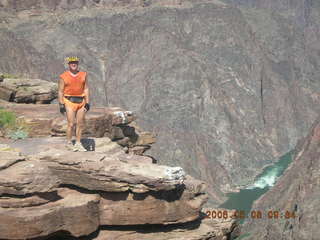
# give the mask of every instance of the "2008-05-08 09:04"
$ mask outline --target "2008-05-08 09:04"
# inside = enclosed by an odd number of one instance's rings
[[[205,213],[206,214],[206,218],[215,219],[226,219],[231,218],[242,219],[246,218],[259,219],[265,218],[272,219],[292,219],[296,217],[295,212],[286,210],[287,211],[271,210],[266,211],[256,210],[252,210],[247,213],[246,211],[242,210],[229,211],[227,210],[206,210]]]

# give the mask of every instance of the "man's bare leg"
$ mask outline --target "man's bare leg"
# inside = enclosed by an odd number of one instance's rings
[[[67,127],[67,141],[70,141],[71,143],[73,131],[76,113],[73,109],[67,106],[66,107],[66,112],[68,124]]]
[[[74,146],[73,151],[88,151],[82,145],[80,141],[81,140],[82,130],[84,125],[84,121],[85,111],[84,107],[83,107],[77,111],[76,116],[76,142]]]
[[[85,113],[86,111],[84,107],[80,108],[77,112],[76,117],[76,141],[79,142],[80,142],[85,121]]]

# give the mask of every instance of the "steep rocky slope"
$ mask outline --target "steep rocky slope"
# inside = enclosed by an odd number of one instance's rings
[[[296,155],[293,162],[273,188],[256,201],[253,206],[253,209],[261,209],[264,213],[263,219],[250,219],[245,225],[244,232],[249,232],[250,236],[244,239],[252,239],[256,240],[263,239],[274,240],[281,239],[288,240],[299,239],[304,240],[319,239],[320,229],[319,230],[320,207],[320,160],[319,156],[320,136],[320,118],[318,118],[307,137],[299,141],[296,150]],[[267,214],[270,210],[280,214],[278,218],[273,214],[269,218]]]
[[[223,192],[247,183],[267,164],[294,147],[298,139],[305,134],[319,111],[319,57],[319,4],[312,0],[312,8],[296,1],[284,6],[280,1],[271,1],[265,6],[261,0],[255,4],[249,1],[242,1],[242,5],[234,6],[232,2],[210,1],[100,1],[52,1],[52,6],[45,1],[36,0],[26,3],[19,1],[2,1],[0,49],[4,57],[0,59],[0,71],[13,73],[55,81],[64,68],[63,60],[66,55],[75,54],[82,58],[81,67],[89,72],[93,104],[98,105],[118,106],[132,110],[139,115],[138,123],[158,135],[158,140],[149,153],[165,164],[183,166],[187,172],[208,182],[211,198],[215,203],[223,201]],[[308,12],[307,25],[296,20],[300,11]]]

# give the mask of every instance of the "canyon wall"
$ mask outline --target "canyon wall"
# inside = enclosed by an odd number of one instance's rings
[[[242,231],[250,235],[246,239],[252,239],[256,240],[263,239],[273,240],[280,239],[288,240],[299,239],[303,240],[312,239],[318,239],[320,233],[318,221],[320,216],[319,201],[320,186],[319,179],[320,174],[319,157],[320,131],[320,119],[318,118],[314,124],[308,136],[299,141],[295,150],[295,157],[293,162],[285,172],[274,187],[256,201],[254,203],[253,210],[262,210],[264,216],[260,219],[253,219],[249,218]]]

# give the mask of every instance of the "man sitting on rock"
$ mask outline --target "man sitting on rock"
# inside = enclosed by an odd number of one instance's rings
[[[69,70],[60,75],[59,86],[59,94],[58,92],[60,110],[61,114],[66,113],[68,123],[67,130],[67,148],[74,151],[88,151],[81,145],[81,137],[85,119],[85,113],[90,109],[89,100],[89,90],[87,80],[87,73],[78,69],[79,59],[78,57],[68,57],[67,62],[69,66]],[[74,146],[72,143],[72,138],[73,128],[75,124],[76,119],[76,141]]]

